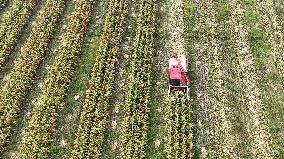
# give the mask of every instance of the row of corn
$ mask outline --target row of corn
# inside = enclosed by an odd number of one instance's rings
[[[56,50],[54,51],[55,57],[45,80],[43,88],[42,93],[39,97],[38,101],[33,109],[31,119],[29,120],[27,128],[22,140],[20,147],[19,154],[19,158],[48,158],[50,150],[49,144],[52,140],[52,136],[54,132],[54,128],[58,119],[58,113],[65,105],[64,98],[67,92],[69,84],[72,78],[79,54],[80,53],[90,16],[93,10],[94,0],[77,0],[79,1],[74,1],[75,5],[70,17],[66,28],[60,41],[60,44]]]
[[[12,131],[13,123],[16,123],[16,118],[22,108],[26,93],[31,86],[31,82],[38,67],[44,55],[46,47],[50,40],[57,24],[59,18],[64,6],[65,2],[64,0],[60,0],[55,2],[51,0],[48,0],[42,9],[40,14],[38,16],[30,34],[25,43],[21,49],[19,58],[15,61],[15,65],[11,71],[8,75],[9,79],[1,91],[0,96],[0,110],[1,114],[0,119],[0,151],[3,152],[4,146],[11,135]]]
[[[110,99],[112,92],[112,87],[114,79],[115,72],[115,68],[117,61],[117,57],[119,50],[121,42],[124,29],[123,29],[127,13],[128,1],[124,0],[110,0],[108,12],[104,26],[104,31],[102,36],[99,50],[97,53],[96,60],[92,70],[91,78],[89,81],[89,87],[86,92],[86,96],[84,105],[81,114],[80,123],[77,131],[76,136],[74,143],[74,147],[72,153],[72,158],[102,158],[102,143],[104,139],[105,130],[106,124],[106,120],[108,116],[108,110],[111,106]]]
[[[122,158],[145,158],[145,150],[147,142],[147,134],[149,123],[148,118],[150,97],[150,93],[152,73],[152,60],[154,53],[153,46],[154,40],[155,24],[156,0],[142,0],[140,6],[140,10],[138,18],[138,24],[132,52],[131,57],[128,76],[128,92],[126,102],[124,106],[125,112],[125,116],[123,120],[123,135]]]
[[[192,145],[193,147],[192,138],[192,119],[191,117],[192,115],[190,103],[190,99],[183,94],[179,94],[178,92],[173,95],[169,96],[167,103],[166,124],[167,131],[166,142],[165,151],[166,149],[167,158],[172,159],[172,158],[179,159],[183,159],[192,158]]]
[[[32,11],[38,2],[38,0],[28,0],[24,1],[20,0],[14,0],[12,5],[10,9],[6,12],[4,14],[1,20],[0,33],[0,71],[3,68],[8,56],[10,55],[14,45],[19,40],[20,34],[23,29],[25,25],[28,21]]]

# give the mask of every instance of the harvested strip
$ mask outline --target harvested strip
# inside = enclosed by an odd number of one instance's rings
[[[234,51],[234,43],[231,38],[233,36],[231,30],[230,25],[231,13],[228,4],[226,0],[219,0],[213,2],[213,6],[216,11],[215,17],[217,24],[215,28],[216,36],[214,37],[218,37],[219,50],[218,51],[218,59],[220,60],[219,64],[222,69],[223,74],[221,79],[214,79],[218,81],[222,80],[222,87],[226,87],[223,89],[226,90],[223,95],[218,95],[222,96],[226,95],[226,104],[219,109],[225,110],[225,113],[228,118],[227,119],[230,124],[227,130],[230,130],[230,135],[234,141],[230,142],[232,147],[228,147],[231,151],[230,158],[250,158],[251,153],[248,152],[249,145],[244,142],[249,141],[247,135],[248,134],[243,123],[242,123],[244,119],[241,115],[244,110],[240,106],[239,102],[240,94],[240,89],[238,86],[236,70],[236,51]],[[241,156],[244,154],[246,156]],[[240,130],[240,126],[242,127]]]
[[[207,87],[207,79],[205,71],[205,51],[201,44],[203,44],[203,41],[201,41],[202,36],[207,36],[202,34],[205,32],[206,21],[203,15],[208,12],[204,10],[204,6],[199,3],[194,1],[188,4],[194,6],[197,13],[191,18],[195,17],[197,19],[194,19],[195,24],[191,30],[190,29],[191,33],[188,33],[191,39],[192,44],[190,46],[192,50],[189,55],[191,56],[190,62],[193,67],[190,69],[193,69],[191,76],[192,77],[196,74],[196,78],[191,78],[191,96],[193,100],[192,104],[195,104],[196,110],[192,112],[196,114],[197,118],[198,138],[197,145],[198,150],[194,150],[201,154],[198,157],[203,159],[208,158],[208,150],[209,130],[208,126],[209,122],[208,99],[208,95],[206,85]],[[194,99],[194,95],[196,95],[195,97]]]
[[[12,125],[15,121],[18,114],[20,110],[25,97],[26,92],[29,88],[35,72],[44,54],[46,46],[48,44],[63,8],[64,4],[64,0],[59,1],[55,2],[51,0],[48,0],[36,20],[34,27],[31,32],[31,33],[23,47],[21,49],[21,55],[17,60],[13,69],[9,75],[9,79],[2,91],[0,95],[0,110],[1,114],[0,121],[0,152],[2,152],[4,148],[3,148],[8,138],[11,134]]]
[[[52,139],[52,133],[54,132],[55,128],[54,129],[58,116],[58,112],[64,105],[64,98],[71,79],[73,74],[73,70],[76,64],[77,58],[81,49],[82,44],[84,36],[86,32],[87,26],[89,21],[93,6],[93,1],[91,0],[83,1],[85,0],[80,0],[75,2],[75,6],[74,10],[71,15],[65,31],[62,38],[61,43],[58,48],[55,52],[56,56],[45,81],[43,88],[43,92],[39,98],[38,102],[33,110],[31,119],[28,124],[27,131],[24,135],[22,140],[19,154],[21,158],[47,158],[48,156],[49,149],[48,145]]]
[[[203,57],[205,64],[204,64],[206,80],[207,98],[208,102],[207,105],[209,109],[209,116],[210,120],[209,125],[210,129],[209,130],[209,142],[213,157],[230,158],[235,158],[235,154],[233,153],[234,141],[234,137],[232,136],[231,123],[228,117],[228,112],[230,112],[228,101],[228,96],[227,91],[225,87],[223,87],[225,74],[222,69],[220,55],[221,53],[219,44],[220,40],[215,38],[217,23],[215,17],[216,14],[210,1],[205,2],[200,4],[201,6],[201,13],[202,17],[206,17],[205,20],[205,26],[202,27],[209,27],[204,33],[206,33],[200,39],[202,43],[201,46],[206,52]]]
[[[213,156],[224,158],[236,158],[233,152],[234,144],[234,138],[232,135],[231,121],[228,118],[228,112],[230,112],[228,101],[228,96],[226,88],[224,86],[224,81],[225,75],[221,65],[220,58],[220,48],[219,44],[220,40],[215,38],[214,34],[216,34],[216,30],[217,26],[215,19],[214,12],[212,6],[207,6],[210,10],[208,19],[209,34],[204,41],[208,40],[208,48],[206,49],[208,54],[205,58],[207,62],[205,64],[205,71],[208,83],[207,88],[208,98],[209,116],[210,120],[209,124],[212,129],[210,129],[210,134],[212,134],[208,137],[212,140],[208,141],[211,143]]]
[[[185,53],[185,43],[184,34],[185,26],[183,18],[184,18],[184,14],[183,11],[184,7],[183,0],[170,0],[168,6],[169,4],[169,22],[168,20],[169,26],[169,30],[168,28],[169,34],[169,41],[167,42],[169,46],[170,49],[169,52],[175,52],[179,54],[184,53]]]
[[[76,138],[74,142],[74,148],[72,152],[72,158],[102,158],[102,143],[104,139],[104,135],[106,123],[106,119],[108,115],[108,111],[110,104],[110,99],[112,92],[112,86],[114,78],[115,71],[115,67],[117,60],[117,56],[122,38],[124,24],[127,10],[128,1],[124,0],[111,0],[109,5],[109,9],[104,26],[104,32],[102,36],[100,46],[92,72],[90,81],[89,82],[89,87],[86,93],[86,97],[81,116],[80,123],[79,127],[77,131]]]
[[[243,96],[241,100],[241,104],[246,108],[247,112],[245,112],[248,117],[246,125],[249,134],[253,141],[252,144],[252,152],[255,158],[268,158],[272,156],[271,152],[270,143],[270,135],[266,118],[263,111],[264,106],[260,98],[261,92],[257,85],[257,79],[258,79],[255,68],[255,64],[254,59],[250,51],[250,48],[248,44],[248,33],[244,25],[243,16],[244,18],[244,11],[240,4],[236,0],[232,0],[229,4],[232,11],[232,21],[231,26],[235,36],[233,38],[236,44],[237,58],[239,64],[238,68],[239,80],[240,87],[243,88]]]
[[[131,60],[130,62],[128,78],[128,93],[126,101],[125,109],[126,115],[124,119],[123,126],[123,135],[122,158],[141,158],[145,157],[145,147],[147,142],[148,120],[148,109],[150,98],[152,60],[154,52],[153,51],[153,36],[155,29],[155,1],[149,0],[145,0],[141,2],[137,28],[136,33]]]
[[[207,96],[205,84],[206,79],[204,69],[204,62],[202,58],[203,53],[202,48],[198,47],[200,46],[199,42],[202,35],[203,28],[201,26],[205,23],[204,18],[200,15],[201,7],[198,2],[194,1],[185,1],[185,6],[186,24],[187,22],[186,31],[186,47],[188,51],[188,56],[190,61],[189,65],[190,77],[191,82],[190,89],[191,104],[193,109],[193,115],[194,117],[192,122],[196,123],[193,128],[193,136],[193,151],[194,155],[193,158],[208,158],[208,153],[207,149],[206,149],[209,131],[207,126],[209,121],[207,103]]]
[[[193,144],[192,143],[192,121],[190,101],[189,98],[188,98],[183,95],[181,97],[178,93],[174,95],[169,97],[168,101],[167,120],[167,137],[166,142],[167,142],[165,147],[167,152],[167,158],[186,159],[192,158],[192,152],[191,152]]]
[[[6,59],[10,54],[14,44],[16,43],[22,30],[24,26],[27,22],[30,16],[32,10],[38,1],[39,0],[32,0],[22,1],[21,0],[13,2],[16,3],[15,7],[11,7],[12,11],[8,11],[7,16],[3,16],[8,19],[3,21],[5,21],[4,26],[0,28],[0,70],[2,69],[5,63]]]
[[[262,2],[257,2],[253,3],[251,9],[258,13],[257,23],[251,23],[250,26],[251,26],[250,37],[252,47],[252,51],[255,55],[257,64],[257,73],[262,77],[259,81],[259,84],[263,91],[262,96],[262,100],[265,106],[265,111],[269,119],[269,124],[273,140],[271,145],[274,154],[276,158],[284,158],[279,156],[284,153],[282,146],[283,147],[284,138],[283,133],[280,132],[284,130],[283,116],[284,118],[284,108],[283,101],[284,97],[283,76],[283,66],[283,59],[281,59],[283,52],[283,36],[280,30],[282,29],[277,20],[278,18],[272,1],[264,1]]]

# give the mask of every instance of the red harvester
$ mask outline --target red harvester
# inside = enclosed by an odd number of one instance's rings
[[[189,90],[189,86],[190,82],[189,78],[187,74],[188,66],[188,61],[186,55],[184,54],[176,55],[178,54],[174,53],[173,54],[169,61],[169,84],[168,95],[173,94],[173,93],[178,91],[181,92],[187,96],[188,96]]]

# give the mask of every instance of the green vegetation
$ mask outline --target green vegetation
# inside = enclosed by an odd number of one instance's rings
[[[167,120],[167,129],[166,144],[165,149],[167,153],[167,158],[184,159],[192,158],[192,146],[193,148],[192,139],[192,112],[190,104],[190,100],[182,94],[177,93],[169,97],[168,101]]]
[[[120,158],[124,159],[137,158],[161,159],[190,158],[284,158],[284,113],[284,61],[283,57],[284,47],[283,29],[284,25],[284,0],[261,1],[253,0],[216,0],[212,1],[178,0],[143,0],[139,1],[115,0],[56,0],[0,0],[0,140],[0,158],[15,159],[45,158],[62,159],[96,158],[109,159]],[[189,97],[176,94],[168,95],[168,62],[172,53],[186,53],[189,61],[188,72],[190,83]]]

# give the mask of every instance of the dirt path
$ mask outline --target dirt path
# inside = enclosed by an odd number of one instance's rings
[[[241,103],[246,111],[247,119],[246,127],[250,136],[253,140],[252,147],[252,152],[255,158],[267,158],[271,157],[270,140],[270,134],[268,129],[267,120],[264,114],[263,108],[263,104],[260,98],[261,92],[257,85],[257,79],[259,79],[256,73],[255,66],[255,61],[250,51],[250,47],[248,43],[248,34],[247,29],[244,25],[244,19],[243,21],[244,14],[244,10],[240,4],[236,0],[232,0],[229,4],[230,8],[232,11],[232,21],[231,26],[235,35],[234,39],[236,46],[237,55],[237,59],[239,64],[238,69],[239,83],[241,88],[243,89]]]

